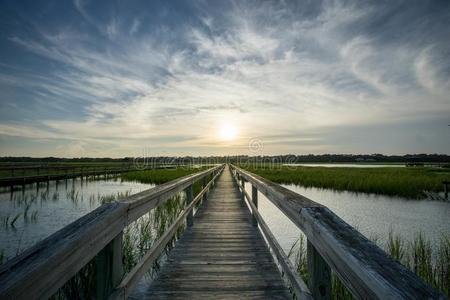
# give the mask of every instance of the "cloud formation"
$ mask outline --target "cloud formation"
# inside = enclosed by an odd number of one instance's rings
[[[427,4],[417,1],[323,1],[206,3],[201,1],[189,3],[146,3],[132,0],[129,4],[76,0],[68,6],[55,2],[40,10],[24,10],[13,2],[4,4],[8,15],[1,27],[7,30],[0,37],[0,66],[0,116],[1,155],[33,155],[33,145],[50,140],[48,149],[40,148],[40,155],[76,156],[80,155],[113,156],[136,155],[145,148],[153,155],[220,154],[245,153],[249,138],[261,137],[265,145],[263,154],[325,152],[381,152],[386,153],[433,152],[450,153],[450,132],[447,125],[450,111],[450,46],[447,41],[450,36],[450,6],[444,1],[431,1]],[[225,143],[218,136],[221,125],[233,122],[239,129],[239,139]],[[425,147],[417,135],[429,137]],[[375,134],[379,143],[375,148],[371,141]],[[391,139],[391,133],[408,139]],[[18,146],[24,144],[30,145],[26,152]],[[3,147],[3,140],[10,144]]]

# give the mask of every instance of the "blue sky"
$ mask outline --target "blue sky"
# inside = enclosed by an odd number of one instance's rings
[[[402,154],[407,153],[450,153],[450,1],[444,1],[212,1],[3,1],[0,6],[0,155],[76,157],[80,156],[195,155],[247,154],[366,153]]]

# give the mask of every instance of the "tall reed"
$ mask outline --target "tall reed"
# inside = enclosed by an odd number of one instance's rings
[[[408,242],[399,235],[391,231],[388,236],[388,240],[383,249],[395,259],[407,267],[425,281],[436,289],[441,291],[448,297],[450,297],[450,236],[442,236],[437,246],[433,248],[431,242],[424,237],[422,233],[417,233],[413,241]],[[292,246],[288,256],[293,260],[296,266],[298,274],[308,283],[308,275],[306,253],[305,239],[302,234],[299,239]],[[334,273],[332,275],[332,299],[353,299],[351,294]]]

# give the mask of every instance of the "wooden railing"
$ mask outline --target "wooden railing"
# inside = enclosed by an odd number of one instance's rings
[[[117,174],[136,171],[140,171],[156,169],[164,169],[169,167],[167,166],[148,166],[144,168],[138,169],[134,168],[130,165],[128,165],[127,168],[108,168],[104,167],[100,168],[90,167],[73,167],[69,168],[65,167],[52,167],[47,169],[52,170],[65,170],[67,173],[59,173],[43,174],[23,176],[10,177],[6,177],[0,178],[0,187],[12,187],[18,185],[23,185],[41,182],[45,182],[62,180],[72,178],[87,177],[100,175],[113,174]],[[70,170],[74,170],[78,172],[69,173]],[[21,167],[24,168],[25,171],[25,167]]]
[[[243,200],[245,197],[254,217],[254,225],[258,224],[270,246],[298,298],[303,299],[331,299],[331,270],[335,273],[356,299],[445,299],[444,295],[436,291],[412,272],[392,258],[326,207],[259,176],[232,165],[232,172],[241,190]],[[290,219],[305,235],[307,239],[308,288],[298,276],[289,260],[279,245],[258,211],[258,191],[262,193]],[[252,197],[245,191],[245,182],[249,182],[252,186]]]
[[[217,166],[201,172],[183,177],[131,196],[121,201],[104,204],[90,213],[77,220],[24,252],[16,258],[10,260],[0,267],[0,299],[45,299],[51,296],[83,267],[87,264],[96,256],[97,273],[96,284],[96,299],[123,299],[127,297],[129,291],[152,264],[172,238],[181,224],[187,219],[187,225],[191,226],[193,222],[193,211],[194,205],[206,197],[207,193],[224,167]],[[182,213],[163,235],[158,239],[135,267],[127,274],[123,274],[122,255],[122,239],[123,231],[126,226],[167,200],[185,189],[188,204]],[[202,180],[202,191],[193,199],[193,184]],[[211,174],[212,178],[207,184],[206,179]]]

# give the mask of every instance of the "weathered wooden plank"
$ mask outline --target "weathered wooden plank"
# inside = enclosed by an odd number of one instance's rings
[[[246,264],[237,265],[233,264],[225,264],[203,265],[192,265],[188,266],[184,265],[173,264],[165,266],[165,270],[167,273],[174,272],[180,272],[182,271],[190,273],[202,273],[206,274],[217,273],[221,274],[230,273],[235,273],[248,274],[246,273],[257,274],[261,273],[264,274],[272,274],[269,272],[265,272],[268,271],[273,270],[273,264],[262,265]]]
[[[193,185],[191,185],[185,190],[186,194],[186,203],[188,206],[192,203],[193,199]],[[189,227],[193,226],[193,221],[194,223],[193,217],[194,219],[193,209],[192,209],[188,212],[187,217],[187,224]],[[200,197],[199,199],[201,199]]]
[[[256,215],[255,215],[258,208],[258,192],[257,188],[253,185],[252,186],[252,196],[251,201],[253,202],[253,206],[251,207],[254,207],[256,211],[252,213],[252,222],[254,226],[257,226],[258,224],[257,220]]]
[[[281,283],[283,282],[280,276],[276,273],[266,273],[262,274],[257,272],[237,273],[221,273],[223,274],[215,273],[204,273],[182,272],[178,272],[174,271],[169,274],[163,274],[159,276],[159,279],[163,279],[174,282],[181,281],[200,281],[204,282],[221,280],[225,281],[234,280],[252,280],[256,282],[276,282]]]
[[[123,235],[121,231],[102,251],[100,251],[96,258],[97,273],[96,278],[96,299],[107,299],[112,292],[114,288],[119,284],[121,280],[123,275],[122,250],[122,239]]]
[[[183,300],[188,299],[215,299],[213,300],[246,299],[250,300],[253,299],[258,300],[265,299],[278,300],[282,299],[286,299],[286,295],[278,290],[252,291],[246,291],[242,290],[238,291],[219,290],[214,291],[170,291],[154,291],[150,292],[145,295],[138,297],[131,297],[128,299],[139,299],[143,298],[154,299],[179,299]]]
[[[326,300],[331,299],[331,269],[321,256],[316,250],[309,240],[307,243],[307,260],[309,279],[308,285],[311,292],[314,298],[318,300]]]
[[[207,179],[205,176],[202,180],[202,189],[204,189],[206,187],[207,183]],[[202,202],[205,202],[207,199],[207,193],[204,193],[203,195]]]
[[[167,279],[169,280],[157,280],[152,286],[153,291],[179,290],[186,291],[216,291],[219,289],[223,291],[233,291],[246,290],[244,291],[272,290],[276,289],[286,291],[286,288],[282,280],[274,281],[254,280],[250,279],[244,280],[238,277],[234,278],[236,279],[226,281],[222,280],[194,281],[178,281]]]

